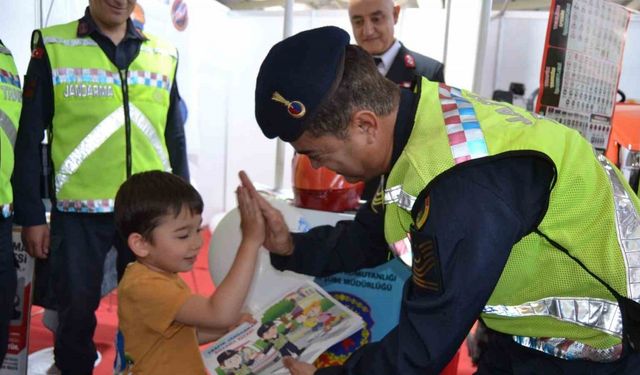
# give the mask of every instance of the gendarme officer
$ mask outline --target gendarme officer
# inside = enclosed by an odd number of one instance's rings
[[[339,236],[331,241],[318,241],[329,228],[317,227],[304,234],[289,234],[281,214],[256,193],[267,222],[266,248],[272,252],[271,261],[275,267],[320,276],[379,265],[389,260],[389,250],[412,263],[412,277],[405,283],[399,325],[380,341],[363,346],[343,366],[318,369],[289,358],[285,362],[293,374],[425,375],[439,373],[455,353],[476,320],[481,317],[490,331],[488,346],[477,367],[480,374],[510,373],[519,374],[568,373],[635,374],[640,365],[640,335],[637,330],[640,271],[640,201],[616,169],[603,157],[595,155],[590,144],[573,129],[507,104],[490,101],[467,91],[423,79],[413,91],[404,90],[375,72],[375,65],[365,50],[349,44],[349,34],[337,27],[327,27],[301,32],[275,45],[264,60],[257,78],[255,98],[256,119],[263,133],[270,138],[279,137],[310,158],[312,165],[328,167],[354,182],[385,174],[384,212],[373,213],[368,205],[361,208],[348,230],[338,230]]]
[[[14,60],[10,51],[0,40],[0,210],[0,344],[0,365],[7,351],[9,323],[15,310],[14,299],[16,292],[16,271],[12,243],[12,228],[13,194],[10,179],[14,165],[14,145],[19,122],[22,98],[19,76]]]
[[[170,43],[136,29],[129,17],[136,0],[90,0],[84,16],[78,20],[37,30],[33,33],[31,58],[25,81],[23,108],[16,145],[16,171],[14,175],[16,221],[23,226],[22,236],[29,254],[46,260],[51,267],[51,276],[44,287],[50,291],[39,303],[58,312],[59,320],[54,344],[55,365],[64,374],[91,374],[97,353],[92,337],[96,326],[95,311],[99,305],[105,257],[113,245],[118,249],[119,274],[134,257],[116,232],[113,217],[114,198],[119,185],[133,174],[148,170],[171,171],[188,179],[185,138],[176,81],[177,51]],[[39,187],[42,157],[50,159],[52,169],[50,185],[52,191],[51,230],[47,226]],[[40,144],[45,128],[49,137],[50,155],[40,155]]]

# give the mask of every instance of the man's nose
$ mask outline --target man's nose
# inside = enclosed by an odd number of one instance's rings
[[[365,20],[363,23],[363,33],[366,37],[367,36],[374,34],[375,30],[374,23],[369,20]]]

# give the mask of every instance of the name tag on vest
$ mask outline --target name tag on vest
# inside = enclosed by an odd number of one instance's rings
[[[80,83],[82,84],[70,84],[66,85],[65,89],[63,94],[65,98],[74,97],[114,97],[113,87],[110,85],[88,84]]]

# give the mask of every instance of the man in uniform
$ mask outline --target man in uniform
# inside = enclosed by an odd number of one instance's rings
[[[358,349],[343,366],[318,369],[289,357],[285,362],[292,374],[386,374],[438,374],[455,353],[474,323],[480,316],[490,330],[488,348],[478,363],[479,374],[511,373],[522,374],[565,373],[634,374],[640,364],[640,334],[637,326],[640,295],[637,254],[640,243],[640,202],[621,175],[604,157],[595,155],[590,144],[576,131],[508,104],[490,101],[467,91],[422,79],[413,91],[403,90],[377,73],[368,53],[349,43],[349,35],[339,28],[326,27],[302,32],[275,45],[264,60],[257,78],[255,98],[256,119],[265,136],[290,142],[297,152],[308,155],[314,167],[325,166],[345,176],[348,181],[366,180],[372,176],[385,175],[384,211],[373,212],[368,204],[359,210],[349,230],[342,230],[335,241],[318,241],[330,227],[317,227],[304,234],[289,234],[281,214],[254,190],[267,222],[265,247],[270,250],[274,267],[320,276],[379,265],[389,260],[389,251],[412,260],[412,277],[405,283],[399,325],[381,340]]]
[[[410,88],[415,80],[415,76],[422,76],[432,81],[444,82],[444,65],[440,62],[407,49],[401,42],[394,37],[394,27],[398,20],[400,9],[400,5],[394,5],[393,0],[349,0],[349,15],[353,31],[357,44],[373,56],[379,72],[402,87]]]
[[[19,76],[11,52],[0,40],[0,210],[0,344],[0,366],[7,352],[9,323],[14,311],[14,298],[16,294],[16,271],[12,243],[12,223],[13,195],[10,180],[14,164],[14,155],[13,151],[21,107],[22,97]]]
[[[444,65],[436,60],[409,50],[398,40],[394,36],[394,31],[400,12],[400,5],[394,5],[393,0],[349,0],[349,15],[352,28],[357,44],[373,56],[379,72],[387,78],[404,88],[411,88],[419,76],[424,77],[431,81],[444,82]],[[382,182],[376,177],[367,182],[361,198],[365,200],[371,200]]]
[[[99,304],[105,256],[112,246],[117,247],[119,275],[133,256],[117,234],[113,220],[113,202],[118,186],[132,174],[148,170],[170,170],[188,180],[188,171],[184,130],[179,108],[179,95],[175,79],[177,67],[177,51],[169,43],[135,29],[129,17],[135,5],[136,0],[90,0],[84,16],[76,21],[35,31],[32,40],[32,55],[25,81],[24,102],[16,144],[16,170],[13,178],[15,197],[15,221],[23,226],[22,237],[29,253],[38,258],[48,258],[52,272],[49,282],[54,295],[53,308],[58,311],[59,321],[55,336],[55,365],[64,374],[91,374],[97,356],[93,336],[96,325],[95,311]],[[47,225],[40,192],[41,156],[51,160],[51,234]],[[49,137],[50,155],[40,155],[40,145],[45,128]]]

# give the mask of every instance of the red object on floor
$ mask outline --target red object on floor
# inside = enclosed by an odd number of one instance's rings
[[[113,364],[115,356],[114,341],[117,325],[117,292],[114,291],[102,299],[96,314],[98,323],[94,337],[94,341],[102,356],[101,363],[94,369],[94,375],[113,375]],[[208,270],[208,253],[210,237],[210,230],[203,230],[203,246],[192,271],[181,275],[194,292],[204,295],[209,295],[215,289]],[[35,352],[44,348],[53,346],[53,337],[50,331],[43,325],[41,320],[43,311],[42,307],[34,306],[31,310],[32,317],[30,330],[29,353]],[[466,350],[464,343],[461,349],[441,375],[470,375],[476,370],[472,366]]]

